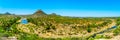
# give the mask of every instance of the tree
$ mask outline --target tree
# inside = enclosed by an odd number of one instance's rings
[[[118,28],[117,28],[113,31],[114,33],[114,35],[116,35],[120,34],[120,30],[119,32],[120,28],[119,26]]]
[[[88,31],[89,33],[92,31],[91,27],[88,27],[87,29],[87,33]]]

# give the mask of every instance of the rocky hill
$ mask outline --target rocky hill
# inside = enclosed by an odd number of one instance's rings
[[[46,13],[41,10],[37,10],[33,15],[48,15]]]

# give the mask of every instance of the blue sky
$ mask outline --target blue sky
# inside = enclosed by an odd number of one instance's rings
[[[118,0],[0,0],[0,13],[11,12],[9,13],[14,13],[18,15],[22,15],[33,14],[36,10],[40,9],[44,11],[44,12],[48,14],[53,13],[54,13],[65,16],[80,16],[85,17],[94,16],[92,17],[96,16],[94,17],[109,16],[120,16],[120,1]]]

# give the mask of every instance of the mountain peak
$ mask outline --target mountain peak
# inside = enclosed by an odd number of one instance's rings
[[[33,15],[46,15],[46,13],[41,10],[37,10]]]

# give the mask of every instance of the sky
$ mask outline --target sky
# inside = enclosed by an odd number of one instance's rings
[[[32,14],[39,9],[43,10],[44,12],[48,14],[55,13],[59,15],[66,16],[70,16],[85,17],[107,17],[111,16],[109,17],[114,16],[120,16],[120,0],[0,0],[0,13],[4,13],[7,12],[13,13],[17,15],[25,15]]]

